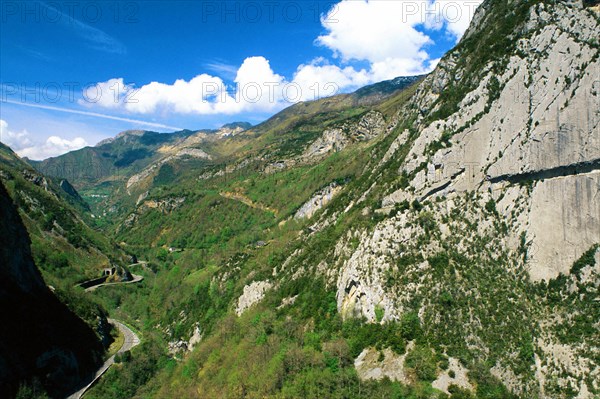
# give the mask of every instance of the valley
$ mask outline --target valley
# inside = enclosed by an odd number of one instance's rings
[[[21,158],[9,147],[0,143],[0,184],[3,244],[0,295],[3,310],[21,304],[1,319],[13,321],[0,329],[0,390],[15,398],[123,399],[136,398],[197,398],[596,399],[600,393],[600,53],[598,6],[579,1],[537,0],[487,0],[479,6],[466,33],[429,74],[398,78],[364,87],[351,93],[295,103],[261,123],[235,122],[219,128],[162,133],[142,130],[123,131],[111,139],[38,162]],[[23,326],[31,326],[31,335],[47,334],[31,348],[10,347]],[[43,324],[26,317],[31,308],[33,317],[48,317]]]

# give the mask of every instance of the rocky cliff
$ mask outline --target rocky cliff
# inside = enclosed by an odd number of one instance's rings
[[[73,314],[59,301],[45,284],[40,273],[33,262],[28,234],[12,201],[2,183],[0,183],[0,230],[3,241],[0,251],[0,307],[1,311],[0,336],[0,393],[3,398],[13,397],[21,384],[32,384],[43,387],[52,397],[59,397],[99,362],[102,348],[94,332],[80,319]]]
[[[567,326],[578,329],[573,317],[592,317],[589,309],[576,309],[571,316],[542,308],[556,292],[545,291],[545,286],[566,295],[560,283],[572,279],[580,284],[576,290],[589,305],[598,299],[599,268],[589,261],[588,286],[571,273],[573,264],[600,244],[600,108],[599,13],[578,2],[488,1],[478,9],[474,22],[460,44],[442,60],[436,70],[426,78],[411,101],[398,115],[399,134],[371,175],[377,176],[393,166],[402,181],[400,189],[373,177],[371,190],[378,188],[382,194],[381,208],[372,210],[389,216],[372,230],[351,231],[338,245],[347,247],[350,237],[359,237],[358,247],[349,253],[338,251],[339,273],[328,275],[337,286],[338,310],[346,317],[364,317],[372,321],[399,320],[405,312],[417,311],[421,320],[444,344],[446,354],[457,353],[447,348],[457,344],[443,329],[459,329],[468,349],[493,362],[492,372],[516,393],[530,397],[559,397],[555,394],[571,390],[580,398],[591,398],[598,389],[598,339],[585,334],[567,344],[559,330]],[[523,369],[516,366],[518,347],[511,348],[510,334],[533,335],[531,363]],[[493,349],[497,341],[506,345],[501,352]]]

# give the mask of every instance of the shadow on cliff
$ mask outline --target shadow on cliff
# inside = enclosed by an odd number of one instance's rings
[[[2,242],[0,248],[0,398],[14,398],[21,385],[36,385],[41,392],[46,391],[50,397],[61,397],[83,377],[101,362],[102,346],[92,329],[60,302],[46,285],[32,258],[29,237],[16,208],[3,184],[0,181],[0,235]]]

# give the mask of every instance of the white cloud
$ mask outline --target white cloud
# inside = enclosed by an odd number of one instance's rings
[[[322,17],[322,25],[327,29],[328,33],[317,38],[317,43],[328,47],[346,61],[353,60],[366,60],[372,62],[383,62],[391,58],[409,61],[422,58],[421,48],[432,41],[429,37],[414,27],[423,22],[421,15],[417,12],[413,13],[407,11],[407,1],[385,1],[343,0],[330,10],[330,12]]]
[[[420,1],[396,0],[342,0],[322,17],[321,22],[326,31],[314,42],[331,50],[337,65],[321,57],[298,67],[290,81],[273,71],[268,60],[260,56],[247,57],[239,68],[219,62],[206,65],[212,70],[233,80],[235,86],[229,87],[221,77],[203,73],[189,80],[179,79],[172,83],[151,82],[138,88],[124,83],[123,78],[114,78],[87,89],[81,103],[137,114],[167,114],[171,113],[191,115],[237,114],[245,112],[274,112],[294,102],[309,100],[361,87],[368,84],[401,76],[429,73],[440,61],[430,57],[426,47],[434,43],[425,32],[444,30],[451,37],[460,39],[466,30],[475,10],[482,0],[424,0]],[[359,69],[350,64],[357,61],[366,66]]]
[[[372,0],[342,0],[323,16],[321,22],[327,33],[318,37],[316,43],[331,49],[342,62],[359,61],[367,61],[370,65],[370,82],[380,81],[403,75],[414,75],[426,73],[432,70],[439,60],[432,60],[426,50],[427,46],[433,44],[432,38],[421,31],[423,27],[432,30],[440,30],[446,28],[447,33],[458,41],[463,35],[469,24],[475,10],[482,0],[435,0],[414,1],[400,0],[394,1]]]
[[[366,61],[370,64],[369,83],[389,79],[403,75],[415,75],[429,72],[428,64],[429,56],[423,47],[433,43],[431,38],[416,28],[425,22],[427,2],[343,0],[322,17],[321,22],[327,33],[318,37],[316,42],[332,50],[343,62],[356,61]]]
[[[137,89],[133,89],[127,93],[128,97],[125,101],[125,108],[132,112],[146,114],[156,112],[159,108],[163,111],[172,111],[176,113],[187,114],[193,113],[204,114],[208,114],[213,113],[211,102],[207,100],[207,95],[214,89],[215,94],[220,94],[224,86],[223,82],[220,78],[211,76],[207,74],[201,74],[188,81],[181,79],[177,79],[172,85],[156,82],[152,82]]]
[[[231,114],[256,111],[263,112],[276,110],[282,107],[282,90],[286,83],[284,78],[273,71],[268,60],[263,57],[247,57],[237,71],[234,81],[236,87],[228,87],[221,78],[205,74],[200,74],[188,81],[179,78],[172,84],[152,82],[138,88],[125,84],[122,78],[114,78],[86,89],[79,104],[94,105],[110,109],[118,108],[132,113],[147,114],[172,112],[182,114]],[[98,93],[103,95],[98,99]]]
[[[122,102],[128,100],[127,96],[133,87],[124,83],[123,78],[113,78],[105,82],[101,82],[87,87],[83,90],[83,98],[79,100],[79,104],[86,105],[96,104],[104,108],[115,109],[120,107]]]
[[[232,103],[233,97],[230,97],[229,101],[216,103],[215,110],[226,113],[249,111],[272,111],[282,106],[283,87],[286,83],[284,77],[277,74],[273,71],[268,60],[263,57],[256,56],[246,58],[238,70],[234,81],[236,85],[234,97],[236,101]]]
[[[381,61],[375,62],[371,64],[370,74],[371,82],[377,82],[394,78],[399,76],[424,74],[432,70],[430,64],[432,63],[427,54],[423,53],[421,54],[417,54],[414,59],[398,58],[391,57]]]
[[[61,138],[57,136],[50,136],[46,141],[40,145],[29,147],[16,151],[21,157],[27,157],[34,160],[40,160],[61,155],[65,153],[79,149],[89,145],[83,138],[77,137],[72,140]]]
[[[32,145],[32,142],[27,131],[16,132],[9,130],[8,125],[6,121],[0,119],[0,141],[10,147],[14,150],[18,150]]]
[[[70,151],[79,149],[89,145],[84,138],[78,137],[71,140],[55,136],[48,137],[44,143],[35,143],[31,138],[29,133],[25,130],[18,132],[14,132],[10,130],[7,122],[0,119],[0,138],[2,142],[12,148],[16,153],[22,157],[27,157],[35,160],[39,160],[60,155]]]
[[[430,10],[425,21],[425,26],[431,29],[441,29],[445,27],[449,35],[455,38],[457,42],[461,39],[469,26],[475,12],[483,0],[436,0],[428,6]]]
[[[342,90],[362,87],[370,83],[372,79],[368,72],[363,69],[358,71],[350,66],[343,68],[333,65],[328,64],[324,59],[320,58],[308,64],[299,66],[294,76],[293,81],[301,90],[300,100],[304,101],[335,94]]]

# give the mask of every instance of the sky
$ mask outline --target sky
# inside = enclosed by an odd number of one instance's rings
[[[32,159],[43,159],[90,145],[128,129],[139,129],[163,132],[217,128],[228,122],[245,121],[256,124],[294,103],[351,91],[366,85],[399,76],[418,75],[430,72],[442,56],[460,40],[481,0],[367,0],[171,1],[17,1],[1,0],[0,8],[0,140],[22,156]]]

